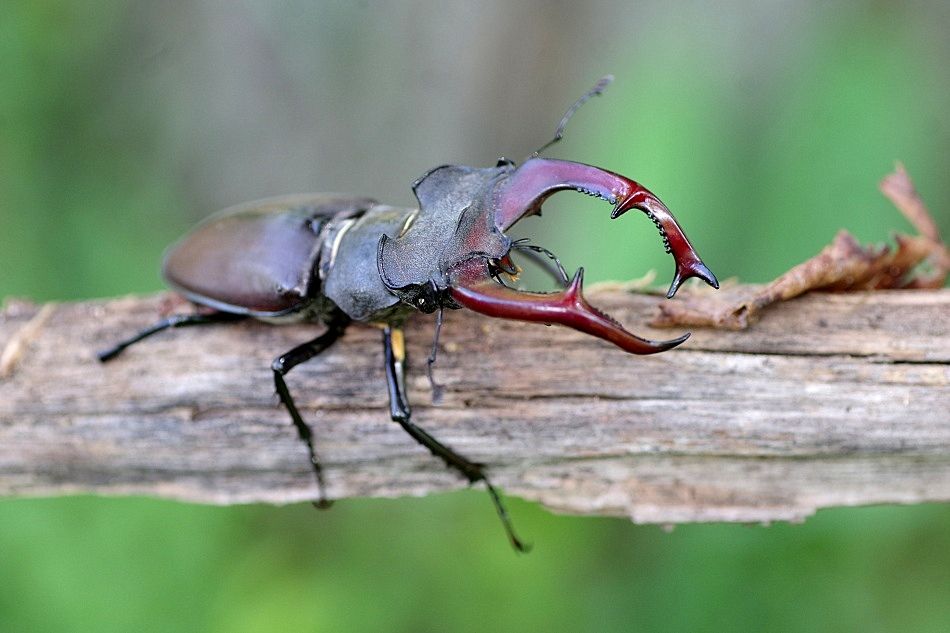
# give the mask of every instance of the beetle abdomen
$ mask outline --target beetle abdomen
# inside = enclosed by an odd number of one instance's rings
[[[306,305],[320,290],[315,268],[319,258],[322,240],[321,232],[330,219],[358,216],[375,204],[374,200],[330,194],[296,194],[247,203],[228,208],[210,217],[166,252],[162,274],[171,287],[193,301],[228,312],[270,317],[290,313]]]

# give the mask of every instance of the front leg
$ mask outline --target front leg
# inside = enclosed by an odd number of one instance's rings
[[[529,549],[516,535],[499,493],[491,483],[485,474],[483,466],[462,456],[438,441],[423,429],[411,422],[411,411],[408,401],[404,376],[406,354],[403,333],[401,329],[388,326],[383,327],[383,338],[386,374],[392,420],[398,423],[410,436],[436,456],[444,461],[446,465],[457,470],[472,484],[482,480],[485,484],[511,544],[518,551],[525,552]]]

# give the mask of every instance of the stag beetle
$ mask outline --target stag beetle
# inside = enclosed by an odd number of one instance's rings
[[[166,252],[162,274],[171,288],[206,310],[202,313],[174,315],[98,354],[100,361],[109,361],[130,345],[167,328],[235,321],[250,317],[276,323],[307,321],[324,323],[324,333],[276,358],[272,365],[275,388],[309,454],[319,493],[315,506],[328,506],[323,472],[314,449],[313,432],[298,410],[283,378],[291,369],[328,349],[353,321],[381,326],[391,418],[415,440],[472,483],[484,482],[513,547],[526,549],[514,531],[500,497],[481,466],[449,448],[412,422],[403,373],[406,357],[401,326],[412,312],[436,313],[435,341],[426,367],[434,390],[431,371],[444,309],[466,308],[491,317],[563,325],[605,340],[632,354],[650,354],[670,349],[684,342],[690,334],[666,341],[648,341],[629,332],[609,316],[591,306],[582,295],[583,268],[569,281],[559,260],[547,249],[523,240],[514,240],[505,233],[523,217],[540,213],[543,202],[556,191],[572,190],[600,198],[613,206],[613,220],[633,208],[643,212],[657,225],[666,249],[675,259],[675,273],[667,295],[670,299],[684,280],[695,276],[718,289],[718,280],[702,261],[667,207],[649,190],[624,176],[585,164],[541,157],[539,153],[560,139],[569,117],[590,97],[601,93],[611,78],[606,76],[567,110],[553,139],[519,166],[505,158],[489,169],[446,164],[428,171],[412,185],[419,209],[395,208],[367,198],[322,194],[307,194],[278,197],[227,208],[207,219]],[[517,252],[547,263],[563,289],[556,293],[521,292],[507,282],[520,271],[510,256]]]

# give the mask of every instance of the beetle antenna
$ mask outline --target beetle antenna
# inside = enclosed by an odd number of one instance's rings
[[[512,249],[517,250],[531,259],[553,277],[562,288],[566,288],[570,283],[570,279],[559,258],[549,250],[539,245],[531,244],[528,238],[521,238],[513,243]],[[542,259],[542,255],[546,256],[548,260]]]
[[[440,306],[436,314],[435,331],[433,342],[427,361],[426,370],[432,393],[432,403],[437,404],[442,400],[442,386],[435,381],[433,373],[433,366],[437,359],[438,343],[443,322],[444,307]]]
[[[613,76],[608,74],[598,80],[593,87],[584,94],[568,108],[561,120],[556,131],[554,138],[533,153],[534,157],[538,156],[544,151],[561,140],[567,124],[570,119],[581,106],[593,97],[601,95],[614,78]]]

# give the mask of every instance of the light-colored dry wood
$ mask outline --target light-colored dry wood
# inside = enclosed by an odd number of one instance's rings
[[[423,367],[431,339],[432,318],[418,317],[409,328],[410,388],[416,422],[463,454],[488,464],[495,481],[507,491],[564,512],[628,516],[640,522],[797,520],[825,506],[950,500],[950,290],[811,295],[771,308],[762,321],[745,332],[699,331],[680,349],[651,357],[634,357],[570,330],[492,320],[462,311],[448,313],[435,375],[445,387],[443,403],[433,407]],[[144,341],[107,365],[97,363],[94,352],[158,319],[162,296],[42,306],[10,301],[0,315],[0,348],[6,377],[0,377],[0,495],[51,495],[68,493],[143,494],[214,503],[287,502],[311,498],[316,490],[304,451],[273,393],[269,364],[273,357],[318,333],[318,326],[273,326],[255,322],[173,330]],[[388,420],[378,331],[354,326],[335,349],[290,373],[288,383],[306,417],[314,426],[332,497],[419,495],[466,485]],[[668,339],[674,332],[637,327],[654,315],[659,298],[614,290],[591,291],[589,298],[641,334]]]

